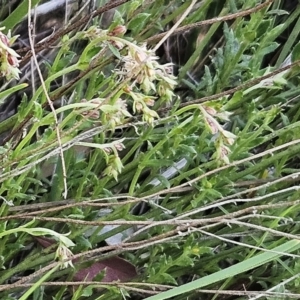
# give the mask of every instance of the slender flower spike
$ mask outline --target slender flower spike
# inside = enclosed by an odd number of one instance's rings
[[[17,37],[10,38],[10,32],[8,36],[4,34],[1,31],[5,28],[0,28],[0,72],[0,76],[5,76],[7,80],[14,78],[15,79],[19,79],[19,75],[20,71],[18,67],[19,67],[19,59],[17,58],[21,57],[11,48],[11,46]]]

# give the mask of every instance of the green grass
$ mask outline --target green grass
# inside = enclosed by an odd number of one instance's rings
[[[266,299],[299,298],[299,237],[299,121],[300,115],[299,96],[299,7],[290,8],[285,1],[213,1],[142,1],[136,0],[117,6],[110,22],[108,12],[91,19],[86,25],[80,24],[44,50],[42,61],[38,58],[43,77],[42,83],[32,61],[28,70],[23,67],[25,53],[18,49],[22,59],[20,81],[1,78],[0,103],[22,100],[16,114],[0,122],[1,139],[0,208],[0,299],[177,299]],[[0,22],[14,33],[25,14],[24,3],[8,15],[4,7],[0,7]],[[102,282],[105,275],[98,263],[109,264],[110,257],[114,265],[105,272],[123,276],[121,282]],[[94,265],[99,274],[91,279],[85,276],[78,278],[78,270],[92,270]],[[170,37],[156,52],[152,51],[163,37],[162,32],[171,33]],[[109,239],[123,232],[126,236],[117,244],[110,244]],[[277,71],[290,54],[293,67]],[[86,9],[78,19],[71,14],[67,16],[68,23],[76,22],[89,13]],[[186,10],[190,10],[177,29],[172,28]],[[137,276],[121,271],[135,267]],[[106,1],[96,1],[96,9],[104,5]],[[25,75],[32,72],[34,84]],[[104,29],[98,25],[107,22],[109,27]]]

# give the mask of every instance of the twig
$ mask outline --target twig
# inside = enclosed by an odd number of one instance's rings
[[[249,249],[254,249],[260,251],[266,252],[279,254],[292,257],[295,258],[300,258],[300,256],[295,254],[290,254],[288,253],[275,251],[260,247],[259,247],[244,243],[229,239],[225,238],[209,232],[205,231],[201,229],[195,228],[190,228],[195,232],[199,232],[205,235],[207,235],[228,243],[230,243],[244,247],[251,248]],[[246,222],[245,225],[247,225]]]
[[[50,217],[30,216],[22,214],[23,215],[15,215],[0,217],[0,221],[5,221],[15,219],[32,219],[49,222],[63,223],[67,223],[80,225],[91,226],[116,225],[130,225],[128,226],[143,225],[141,226],[149,225],[150,227],[170,225],[179,226],[183,226],[190,227],[191,225],[195,226],[202,225],[219,222],[223,223],[241,216],[247,213],[253,213],[253,211],[264,210],[272,208],[278,208],[295,205],[299,205],[300,200],[295,201],[289,201],[273,204],[259,205],[245,208],[228,214],[210,218],[194,219],[182,219],[196,212],[190,212],[174,218],[167,220],[159,221],[147,220],[129,221],[125,220],[103,221],[87,221],[75,219],[67,218]],[[285,237],[298,238],[294,235],[290,234],[284,234]],[[147,228],[143,228],[144,231]]]
[[[136,203],[140,202],[140,199],[136,199],[124,201],[108,203],[95,203],[95,201],[116,199],[125,198],[130,198],[130,196],[120,196],[118,197],[113,197],[87,201],[79,202],[74,201],[76,200],[66,200],[53,202],[37,203],[38,204],[23,205],[15,207],[10,207],[8,211],[23,211],[37,209],[52,206],[56,206],[51,208],[29,212],[25,215],[30,215],[32,216],[42,214],[51,213],[55,212],[74,207],[106,207],[119,206]]]
[[[153,51],[157,51],[164,42],[175,32],[179,25],[183,22],[186,17],[190,12],[194,6],[196,4],[197,0],[192,0],[192,1],[190,5],[185,11],[179,19],[169,31],[165,33],[161,40],[157,43],[153,50]]]
[[[226,217],[226,220],[240,216],[247,213],[253,213],[254,210],[259,211],[268,209],[286,207],[300,204],[300,200],[296,201],[284,202],[274,204],[260,205],[254,206],[239,210],[235,212],[229,213],[225,216],[220,216],[212,218],[203,219],[199,222],[192,222],[196,220],[185,220],[189,225],[181,225],[183,226],[176,229],[177,230],[183,230],[185,226],[187,227],[195,224],[200,225],[204,225],[206,226],[203,228],[207,228],[219,225],[220,221],[222,224]],[[229,201],[225,202],[224,203],[220,203],[217,205],[208,205],[204,207],[196,209],[192,211],[174,218],[173,220],[177,218],[181,219],[188,216],[193,215],[197,213],[217,207],[224,204],[224,205],[229,203]],[[129,238],[122,240],[125,242],[150,229],[151,228],[157,225],[153,223],[143,227],[137,231]],[[169,234],[174,234],[174,231],[170,231]],[[292,237],[298,239],[298,238],[294,236]],[[281,235],[278,232],[277,235]],[[211,224],[209,225],[205,225],[206,224]],[[240,202],[242,202],[242,198],[241,200]]]
[[[36,66],[37,71],[40,78],[42,87],[48,102],[49,107],[50,107],[54,117],[55,123],[56,132],[57,136],[58,146],[60,150],[60,154],[62,167],[63,176],[64,188],[65,190],[63,194],[65,200],[67,197],[67,183],[66,179],[67,177],[66,173],[66,169],[63,151],[61,139],[60,135],[58,119],[52,102],[48,94],[46,86],[38,63],[34,47],[34,44],[31,31],[32,30],[31,17],[31,0],[28,0],[28,33],[29,41],[33,59]]]

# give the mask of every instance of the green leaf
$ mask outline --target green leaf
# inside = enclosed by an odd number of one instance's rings
[[[292,63],[300,59],[300,42],[298,42],[296,46],[293,49],[291,59]]]
[[[18,121],[21,122],[22,122],[27,115],[31,112],[33,105],[33,101],[30,101],[29,103],[26,93],[24,93],[22,97],[22,99],[18,109],[18,115],[17,113]]]
[[[279,34],[283,31],[284,27],[284,24],[281,24],[279,25],[267,32],[266,38],[263,40],[271,42],[276,38],[277,38]]]
[[[8,16],[4,21],[0,23],[1,27],[3,26],[5,27],[5,31],[3,32],[7,33],[9,31],[8,30],[12,29],[25,18],[28,12],[28,1],[21,1],[20,5],[8,15]],[[40,2],[40,0],[32,0],[31,2],[32,8]]]
[[[153,180],[148,184],[153,184],[155,186],[162,184],[164,187],[169,188],[171,187],[170,183],[165,177],[161,175],[157,175],[156,177],[157,178]]]
[[[186,254],[182,254],[179,258],[174,261],[174,264],[178,266],[186,267],[188,266],[192,266],[194,265],[194,261]]]
[[[132,0],[134,1],[130,1],[126,6],[126,13],[127,17],[131,17],[137,9],[144,1],[140,0]]]
[[[87,286],[89,287],[85,287],[82,291],[82,292],[81,296],[84,297],[88,297],[92,296],[93,292],[93,288],[95,287],[92,286]]]
[[[35,102],[33,104],[33,112],[34,116],[37,120],[41,120],[43,115],[43,109],[41,105],[39,103]]]
[[[267,15],[277,15],[279,16],[283,15],[287,15],[290,13],[284,10],[278,9],[273,9],[275,10],[271,10],[267,12]]]
[[[139,32],[143,27],[144,29],[145,24],[150,16],[152,15],[148,13],[140,13],[133,17],[130,21],[127,26],[128,29],[133,31],[131,32],[134,34],[135,34]]]
[[[249,43],[253,41],[256,37],[256,32],[254,31],[248,31],[243,34],[245,35],[243,35],[247,42],[249,42]]]
[[[6,98],[16,92],[27,87],[29,85],[26,83],[22,83],[24,84],[21,84],[14,86],[11,88],[7,89],[2,92],[0,92],[0,104],[3,104]]]
[[[120,53],[116,47],[114,47],[111,43],[107,43],[108,46],[111,51],[118,59],[122,60]]]
[[[280,44],[275,42],[273,42],[268,45],[269,46],[264,47],[260,50],[258,55],[264,56],[276,50]]]
[[[176,281],[171,275],[166,273],[163,273],[158,276],[159,278],[159,282],[162,282],[166,284],[172,284],[177,285],[177,282]]]
[[[92,249],[92,245],[90,241],[88,240],[90,239],[88,239],[83,236],[78,236],[76,239],[76,245],[78,246],[82,246],[87,249]]]

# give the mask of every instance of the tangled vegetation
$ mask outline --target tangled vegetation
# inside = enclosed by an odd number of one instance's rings
[[[32,1],[0,1],[0,156],[1,160],[0,185],[0,298],[9,300],[92,299],[299,299],[300,267],[298,260],[300,254],[299,227],[299,172],[300,131],[299,72],[300,50],[299,42],[300,8],[297,1],[267,0],[224,1],[212,0],[148,0]]]

